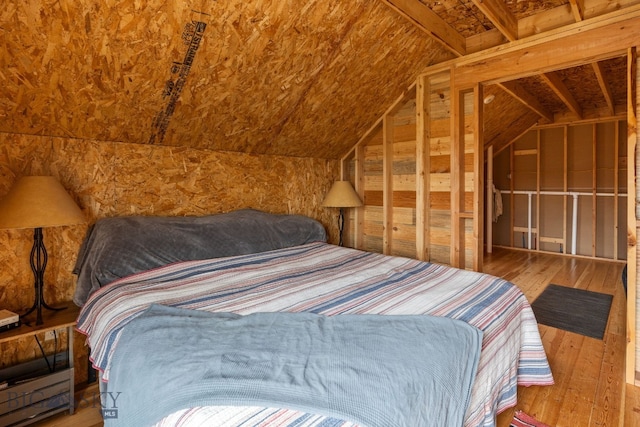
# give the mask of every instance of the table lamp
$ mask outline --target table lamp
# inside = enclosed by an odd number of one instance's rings
[[[326,196],[322,204],[323,207],[336,207],[340,208],[339,219],[338,217],[339,225],[339,245],[343,246],[344,213],[344,208],[353,207],[358,207],[364,205],[349,181],[336,181]]]
[[[33,306],[21,317],[26,316],[36,310],[37,314],[36,325],[42,324],[42,307],[52,310],[61,310],[47,305],[43,296],[44,274],[47,262],[47,252],[43,240],[42,228],[78,224],[86,222],[82,212],[57,179],[51,176],[26,176],[19,179],[4,198],[0,202],[0,229],[34,229],[34,242],[31,252],[30,264],[34,275],[35,299]]]

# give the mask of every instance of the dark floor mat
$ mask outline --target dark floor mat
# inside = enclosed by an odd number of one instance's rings
[[[606,328],[613,295],[578,289],[569,287],[550,284],[537,299],[533,302],[532,307],[538,323],[599,339],[603,339]]]

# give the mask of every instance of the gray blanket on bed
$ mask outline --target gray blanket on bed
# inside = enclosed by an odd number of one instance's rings
[[[479,360],[482,332],[459,320],[428,316],[341,315],[329,317],[311,313],[256,313],[244,316],[228,313],[213,313],[153,305],[125,327],[114,355],[110,380],[106,385],[109,392],[118,393],[117,418],[105,419],[105,427],[114,426],[151,425],[171,413],[188,407],[212,405],[283,407],[354,422],[370,427],[462,426]]]
[[[136,273],[176,262],[232,256],[284,248],[319,241],[325,242],[327,238],[325,229],[317,220],[300,215],[277,215],[249,209],[222,214],[198,217],[155,217],[137,216],[100,219],[90,228],[79,252],[74,271],[78,278],[73,301],[79,306],[83,306],[89,295],[100,287],[120,278]]]

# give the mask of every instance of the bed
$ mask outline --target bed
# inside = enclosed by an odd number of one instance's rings
[[[257,251],[242,249],[242,253],[184,260],[158,261],[108,283],[79,283],[76,302],[83,305],[76,328],[87,337],[92,363],[99,369],[105,409],[105,425],[130,425],[132,418],[151,425],[290,426],[391,426],[395,425],[492,426],[498,413],[516,404],[518,385],[552,385],[553,380],[532,310],[524,295],[515,285],[494,276],[401,257],[386,256],[328,244],[316,221],[295,216],[297,237]],[[291,220],[290,216],[277,216],[251,211],[230,214],[258,221],[263,232],[271,221]],[[94,269],[100,262],[86,262],[97,252],[90,249],[93,231],[88,235],[77,266]],[[258,355],[240,352],[236,347],[240,341]],[[339,355],[339,369],[331,357]],[[305,366],[304,373],[290,367]],[[96,277],[92,272],[79,277]]]

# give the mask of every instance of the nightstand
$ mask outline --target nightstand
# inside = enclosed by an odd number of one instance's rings
[[[63,304],[67,309],[59,311],[47,311],[43,313],[43,324],[35,326],[35,319],[26,319],[31,321],[29,325],[23,323],[20,327],[0,333],[0,343],[33,336],[38,333],[66,329],[67,334],[67,362],[63,368],[53,367],[53,372],[48,372],[21,380],[0,389],[0,426],[23,426],[31,424],[50,416],[68,410],[71,415],[74,410],[74,379],[73,356],[73,335],[79,308],[72,303]],[[23,364],[28,367],[31,365]]]

